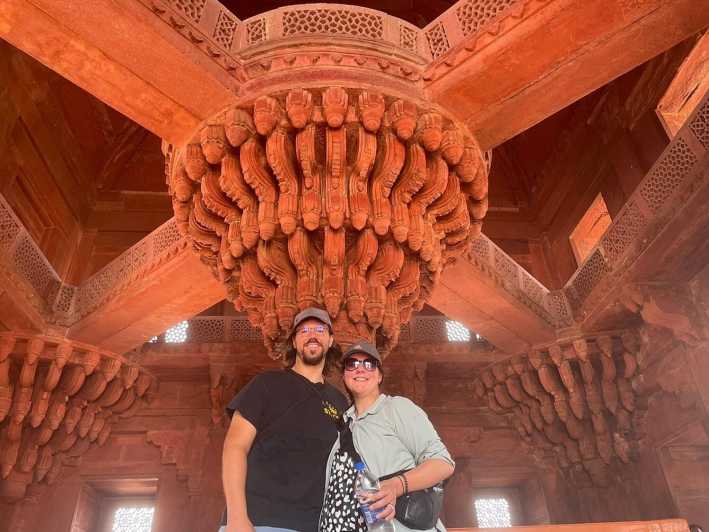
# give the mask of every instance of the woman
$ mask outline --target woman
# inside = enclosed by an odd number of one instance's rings
[[[328,459],[325,501],[320,520],[320,532],[362,532],[367,530],[354,495],[354,462],[358,455],[373,474],[380,478],[399,472],[403,473],[380,482],[380,490],[370,499],[370,508],[379,512],[379,517],[385,519],[395,518],[396,499],[404,494],[434,486],[452,475],[454,468],[454,462],[425,413],[407,398],[382,394],[380,388],[383,379],[381,357],[374,346],[365,341],[360,341],[352,346],[343,357],[343,382],[354,404],[344,414],[343,427]],[[395,520],[396,532],[408,532],[412,530]],[[430,530],[446,531],[439,519],[435,529]]]

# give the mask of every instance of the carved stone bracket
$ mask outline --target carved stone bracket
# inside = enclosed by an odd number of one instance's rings
[[[209,430],[203,425],[190,430],[169,430],[149,431],[145,434],[147,442],[157,446],[161,452],[161,463],[167,465],[174,464],[177,469],[177,479],[187,483],[189,495],[197,495],[201,492],[202,472],[202,462],[209,434]]]
[[[115,420],[132,415],[144,401],[146,393],[155,379],[138,366],[121,356],[103,351],[98,348],[57,337],[18,333],[0,333],[0,496],[11,498],[23,497],[27,485],[33,482],[54,482],[60,473],[63,464],[75,461],[93,446],[105,444]]]
[[[689,285],[651,285],[645,284],[626,287],[621,302],[631,311],[639,314],[648,326],[667,329],[679,340],[690,346],[695,346],[709,340],[709,315],[703,308],[703,304],[699,299],[699,295],[695,293]]]
[[[636,396],[632,383],[638,372],[637,354],[641,345],[636,333],[624,332],[582,336],[558,341],[496,364],[484,371],[474,383],[475,394],[480,398],[486,398],[490,409],[502,415],[508,415],[522,438],[539,454],[553,453],[559,465],[576,481],[583,483],[590,481],[597,485],[608,485],[613,467],[631,462],[634,453],[635,441],[633,416],[636,411]]]
[[[215,425],[226,425],[225,407],[235,394],[239,383],[237,379],[237,363],[232,355],[224,354],[220,354],[210,353],[209,360],[210,389],[211,413],[212,423]]]
[[[313,305],[325,307],[333,319],[338,340],[345,344],[361,336],[372,340],[380,332],[387,352],[397,344],[400,328],[424,304],[446,264],[460,255],[479,232],[487,209],[489,159],[466,130],[423,104],[370,91],[333,87],[262,96],[244,107],[230,107],[203,125],[191,143],[181,148],[166,147],[169,186],[178,227],[225,286],[228,299],[247,312],[252,324],[260,328],[269,351],[274,353],[287,333],[298,310]]]

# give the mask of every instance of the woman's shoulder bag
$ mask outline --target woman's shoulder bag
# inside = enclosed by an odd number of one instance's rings
[[[417,530],[430,530],[436,526],[442,508],[444,491],[443,483],[442,482],[432,487],[407,493],[397,498],[395,507],[397,520],[409,528]],[[385,480],[399,476],[410,470],[403,470],[380,478],[380,480]]]

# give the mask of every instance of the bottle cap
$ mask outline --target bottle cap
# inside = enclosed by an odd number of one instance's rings
[[[358,471],[363,471],[365,468],[365,464],[362,462],[358,462],[354,464],[355,469]]]

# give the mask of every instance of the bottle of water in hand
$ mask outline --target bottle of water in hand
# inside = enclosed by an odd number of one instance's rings
[[[355,482],[355,493],[360,503],[360,510],[364,517],[367,524],[368,530],[378,532],[395,532],[395,527],[393,521],[387,521],[378,518],[377,511],[369,509],[369,504],[365,501],[365,497],[370,494],[377,492],[380,487],[378,478],[370,472],[362,462],[354,464],[357,471],[357,476]]]

